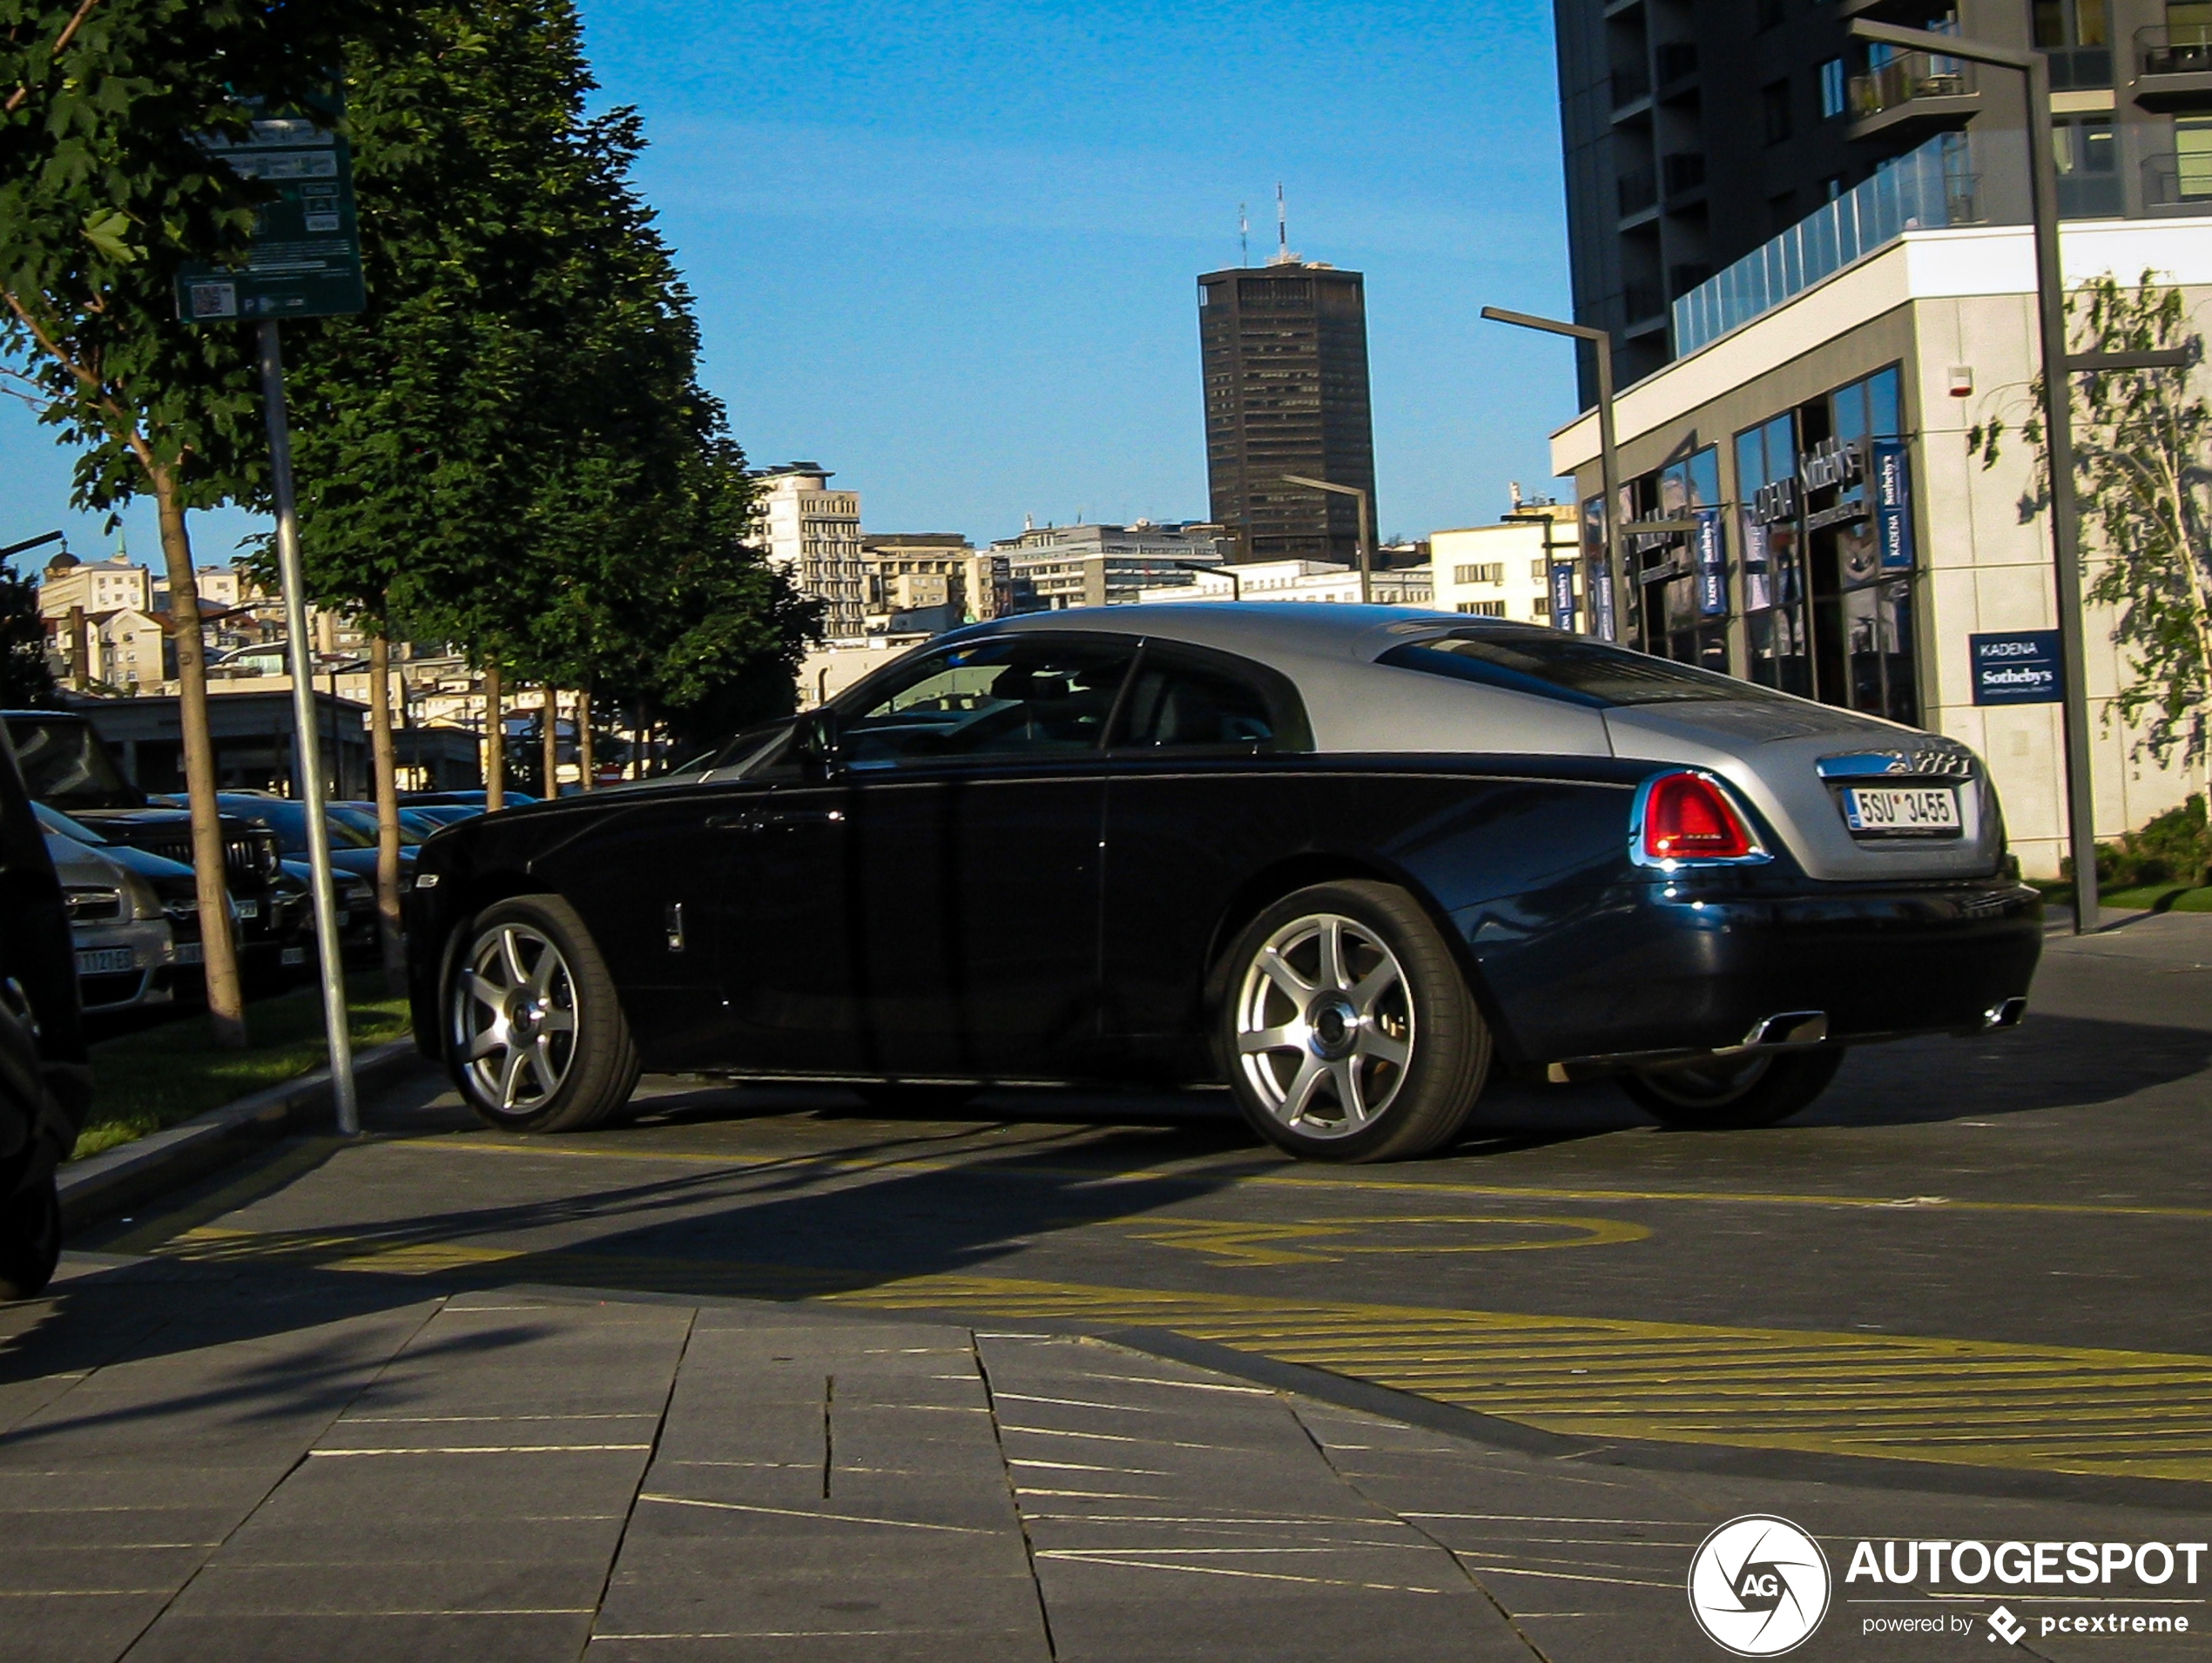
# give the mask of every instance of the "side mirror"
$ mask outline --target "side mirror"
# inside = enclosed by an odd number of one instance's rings
[[[827,772],[836,765],[840,743],[839,722],[835,712],[824,707],[799,716],[794,730],[794,752],[803,765],[813,771]]]

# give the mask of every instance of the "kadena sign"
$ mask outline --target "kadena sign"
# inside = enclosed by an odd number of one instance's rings
[[[2063,697],[2058,630],[2052,630],[1969,635],[1968,641],[1973,678],[1973,703],[1978,705],[2056,703]]]

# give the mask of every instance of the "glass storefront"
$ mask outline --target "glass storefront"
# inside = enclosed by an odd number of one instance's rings
[[[1691,521],[1696,529],[1631,535],[1624,549],[1629,594],[1621,623],[1622,638],[1656,655],[1737,674],[1769,687],[1908,723],[1919,721],[1910,489],[1898,368],[1892,366],[1740,432],[1733,438],[1737,502],[1723,509],[1717,448],[1708,447],[1622,486],[1624,520]],[[1742,660],[1731,665],[1728,625],[1734,607],[1743,610]]]

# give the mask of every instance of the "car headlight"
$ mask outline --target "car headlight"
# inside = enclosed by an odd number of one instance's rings
[[[72,924],[119,920],[126,916],[126,896],[121,889],[110,886],[71,885],[64,887],[64,897],[68,918]]]

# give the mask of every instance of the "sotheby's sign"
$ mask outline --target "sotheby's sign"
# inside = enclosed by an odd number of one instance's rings
[[[2052,630],[1969,635],[1968,640],[1973,672],[1973,703],[1978,705],[2054,703],[2062,699],[2059,631]]]

